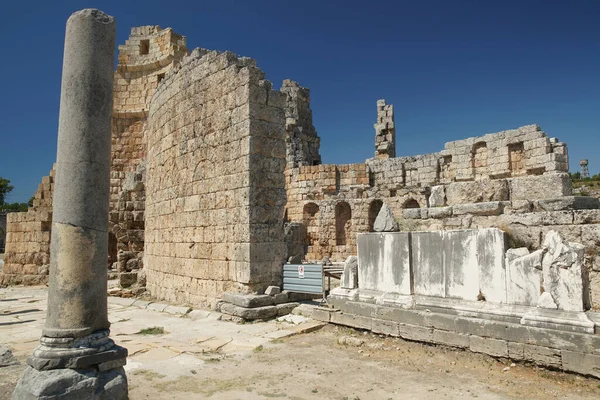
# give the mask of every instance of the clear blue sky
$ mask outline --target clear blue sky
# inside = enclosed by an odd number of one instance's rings
[[[591,173],[600,172],[600,0],[429,0],[396,1],[308,0],[291,2],[282,0],[104,1],[3,1],[0,31],[4,39],[0,67],[2,94],[0,98],[0,176],[10,179],[15,188],[8,201],[27,201],[55,159],[65,21],[73,11],[88,7],[99,8],[117,18],[119,45],[125,41],[132,26],[153,25],[171,28],[188,37],[188,46],[230,51],[256,59],[276,88],[288,77],[311,89],[314,123],[321,138],[321,152],[325,163],[357,163],[373,156],[376,100],[382,98],[395,105],[398,155],[415,155],[442,150],[444,142],[537,123],[550,135],[568,143],[572,171],[578,170],[579,158],[589,158]]]

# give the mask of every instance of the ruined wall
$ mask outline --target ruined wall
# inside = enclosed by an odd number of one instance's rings
[[[283,171],[286,161],[284,105],[286,96],[272,89],[252,59],[237,57],[233,54],[197,49],[183,60],[180,67],[168,74],[153,99],[150,109],[148,138],[145,262],[147,273],[147,286],[152,295],[171,301],[201,305],[210,304],[225,291],[241,291],[258,290],[281,280],[281,266],[285,253],[283,218],[285,195]]]
[[[0,253],[4,253],[5,246],[6,240],[6,213],[0,213]]]
[[[396,141],[393,104],[388,105],[385,100],[377,100],[377,122],[374,126],[376,132],[375,141],[375,145],[376,149],[375,154],[376,159],[396,158]]]
[[[126,259],[120,256],[119,272],[127,272],[142,266],[132,262],[139,258],[135,256],[144,249],[144,214],[145,204],[144,165],[143,160],[146,155],[146,141],[144,132],[146,125],[150,100],[166,73],[181,61],[184,55],[189,53],[186,47],[186,38],[173,32],[172,28],[162,29],[157,26],[132,27],[131,33],[125,44],[119,46],[118,64],[115,72],[114,89],[114,106],[112,132],[111,191],[109,225],[111,234],[110,239],[109,256],[112,262],[117,260],[117,251],[124,251],[131,256]]]
[[[33,205],[27,212],[7,213],[7,229],[5,255],[3,272],[0,276],[0,284],[24,284],[33,285],[47,282],[49,269],[50,235],[52,220],[52,196],[54,184],[55,169],[50,170],[50,175],[43,178],[34,196]]]
[[[296,82],[289,80],[284,80],[281,90],[286,96],[285,108],[286,126],[285,124],[286,136],[286,140],[287,168],[295,168],[303,166],[317,165],[321,164],[321,157],[319,153],[320,144],[320,140],[312,123],[312,111],[310,107],[310,89],[299,86]]]
[[[568,175],[568,157],[566,145],[548,137],[536,124],[492,134],[446,143],[445,149],[437,153],[408,157],[395,157],[395,133],[393,107],[381,100],[377,102],[376,145],[376,157],[362,164],[288,168],[286,175],[288,197],[287,212],[289,221],[304,223],[306,228],[306,259],[315,261],[327,256],[336,261],[343,261],[348,255],[356,254],[355,233],[370,231],[379,210],[384,202],[390,207],[404,230],[410,230],[420,226],[411,218],[403,218],[405,209],[422,209],[494,201],[513,201],[529,199],[545,199],[571,195],[571,185]],[[445,208],[432,212],[443,217],[449,217]],[[440,224],[432,224],[433,229]]]

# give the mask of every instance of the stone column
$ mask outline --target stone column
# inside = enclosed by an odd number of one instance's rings
[[[13,394],[14,399],[52,398],[57,399],[127,399],[127,382],[123,366],[126,360],[127,350],[115,344],[109,337],[109,324],[107,316],[107,270],[111,127],[113,96],[113,69],[116,29],[115,19],[94,8],[73,13],[67,22],[63,66],[51,243],[51,257],[47,317],[39,345],[28,361],[29,365]]]

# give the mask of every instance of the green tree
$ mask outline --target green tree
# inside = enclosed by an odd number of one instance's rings
[[[10,180],[0,177],[0,211],[9,212],[20,212],[27,211],[30,204],[28,203],[6,203],[5,200],[7,194],[11,192],[14,188],[14,186],[10,184]],[[30,199],[30,203],[32,203],[33,197]]]
[[[5,196],[9,193],[14,189],[14,186],[10,185],[10,181],[9,180],[2,177],[0,177],[0,206],[4,205],[5,203]]]

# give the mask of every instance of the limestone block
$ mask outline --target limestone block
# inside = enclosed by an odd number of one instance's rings
[[[222,303],[220,310],[222,313],[242,318],[246,320],[267,319],[276,317],[278,313],[277,307],[272,305],[254,308],[246,308],[238,306],[233,304],[227,303]]]
[[[431,189],[431,194],[429,198],[429,207],[442,207],[446,205],[445,187],[443,185],[439,185],[437,186],[433,186]]]
[[[437,219],[441,219],[449,217],[453,215],[453,208],[451,207],[438,207],[434,208],[427,209],[428,213],[428,217],[431,218]]]
[[[592,197],[580,196],[566,196],[562,197],[541,199],[537,201],[536,205],[539,209],[547,211],[572,210],[593,209],[600,209],[600,199]]]
[[[399,230],[398,223],[397,223],[391,210],[388,205],[384,203],[374,223],[373,228],[375,232],[395,232]]]
[[[542,273],[541,272],[542,267],[541,263],[543,254],[543,250],[536,251],[530,254],[526,247],[525,248],[509,249],[506,253],[506,278],[507,300],[507,304],[517,304],[531,306],[536,306],[540,294]]]
[[[357,235],[358,261],[358,284],[361,289],[374,290],[404,294],[411,294],[411,284],[409,252],[409,233],[397,232],[399,233],[362,233]]]
[[[274,304],[273,296],[265,295],[244,294],[232,292],[227,292],[223,294],[223,299],[224,301],[235,305],[240,307],[249,308],[253,308],[267,306]]]
[[[483,216],[498,215],[502,214],[504,207],[503,202],[496,201],[492,202],[474,203],[469,204],[465,204],[457,205],[453,206],[453,215],[463,215],[467,214]]]
[[[402,210],[404,219],[421,219],[421,211],[423,210],[416,208],[408,208],[410,209],[406,209]]]
[[[445,297],[444,264],[444,260],[442,251],[444,236],[443,231],[435,231],[433,232],[415,232],[411,233],[412,250],[412,263],[415,294],[431,296]]]
[[[354,256],[349,256],[346,260],[344,264],[344,270],[341,278],[340,287],[347,289],[354,289],[358,288],[358,257]]]
[[[447,204],[451,206],[461,204],[500,201],[504,201],[509,200],[509,186],[507,180],[503,179],[497,180],[476,181],[464,182],[457,182],[446,185],[445,190],[446,194]]]
[[[52,398],[101,400],[106,399],[127,399],[127,380],[124,369],[120,367],[106,370],[90,369],[58,369],[47,371],[39,371],[31,367],[27,367],[22,378],[17,385],[13,394],[13,399],[48,399]]]
[[[278,286],[269,286],[265,291],[265,295],[274,296],[280,293],[281,293],[280,287]]]
[[[456,297],[467,300],[479,300],[483,298],[487,301],[498,303],[506,303],[506,291],[504,261],[506,246],[505,233],[495,228],[488,229],[457,231],[448,231],[444,232],[445,237],[443,250],[446,282],[446,297]]]
[[[564,241],[556,231],[549,231],[545,237],[542,246],[547,252],[545,253],[542,261],[544,290],[550,294],[557,305],[559,310],[572,311],[584,311],[584,290],[588,290],[584,283],[586,280],[584,276],[586,269],[583,264],[584,258],[585,246],[577,243],[571,243]]]
[[[597,378],[600,378],[600,355],[586,354],[578,352],[574,352],[565,350],[561,350],[562,362],[562,368],[568,371],[572,371],[586,375],[591,375]]]
[[[497,357],[508,357],[508,342],[491,338],[487,338],[471,335],[470,338],[470,351],[482,353]]]
[[[567,173],[553,173],[536,176],[530,176],[514,178],[509,178],[510,188],[511,200],[524,200],[543,199],[556,198],[572,195],[572,185],[571,180]]]

